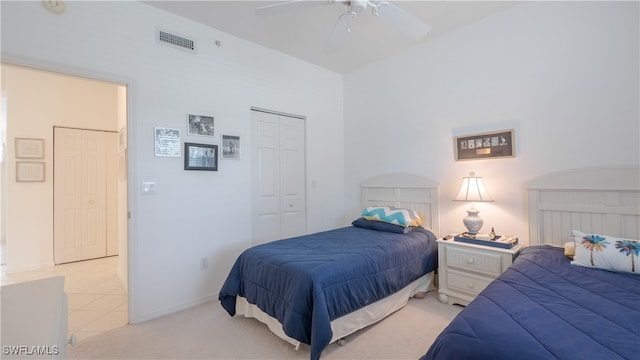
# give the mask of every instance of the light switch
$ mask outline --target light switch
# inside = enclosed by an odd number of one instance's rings
[[[154,182],[143,182],[142,185],[142,193],[145,194],[156,194],[156,183]]]

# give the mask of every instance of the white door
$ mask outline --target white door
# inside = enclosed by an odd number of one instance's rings
[[[107,175],[116,177],[115,173],[107,172],[108,157],[115,158],[115,133],[63,128],[55,128],[54,133],[54,262],[58,264],[107,256],[107,204],[114,201],[116,193],[107,189]],[[106,146],[113,141],[113,148]]]
[[[253,232],[253,244],[259,244],[283,238],[306,234],[306,218],[305,211],[306,205],[305,182],[305,157],[304,120],[286,116],[258,111],[252,111],[252,183],[253,211],[252,218]]]

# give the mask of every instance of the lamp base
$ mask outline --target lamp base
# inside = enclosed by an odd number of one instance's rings
[[[479,211],[472,207],[471,209],[467,210],[468,215],[463,219],[463,223],[467,229],[467,233],[476,235],[482,227],[484,222],[478,215]]]

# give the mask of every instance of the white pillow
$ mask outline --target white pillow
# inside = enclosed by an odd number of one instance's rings
[[[575,253],[571,264],[581,266],[636,274],[640,274],[640,240],[625,239],[606,235],[591,234],[587,234],[577,230],[572,230],[575,244]]]

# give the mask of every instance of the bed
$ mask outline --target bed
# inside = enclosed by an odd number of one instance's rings
[[[639,261],[640,243],[632,239],[640,239],[640,183],[638,167],[608,167],[572,170],[550,175],[531,181],[527,186],[529,208],[530,246],[524,249],[509,268],[486,288],[456,316],[431,345],[422,359],[508,359],[513,358],[534,359],[630,359],[640,357],[640,276]],[[564,254],[571,255],[572,244],[576,244],[572,260]]]
[[[430,179],[412,175],[395,174],[376,177],[361,184],[363,210],[374,206],[401,208],[418,212],[425,217],[422,226],[401,227],[383,222],[368,220],[357,218],[351,226],[268,243],[249,248],[238,257],[219,293],[221,304],[231,316],[238,315],[253,317],[266,324],[273,333],[297,347],[301,342],[310,345],[310,359],[318,359],[327,345],[380,320],[406,305],[411,296],[431,290],[434,271],[437,267],[437,254],[436,235],[438,231],[438,184]],[[370,229],[371,225],[394,226],[390,229]]]

